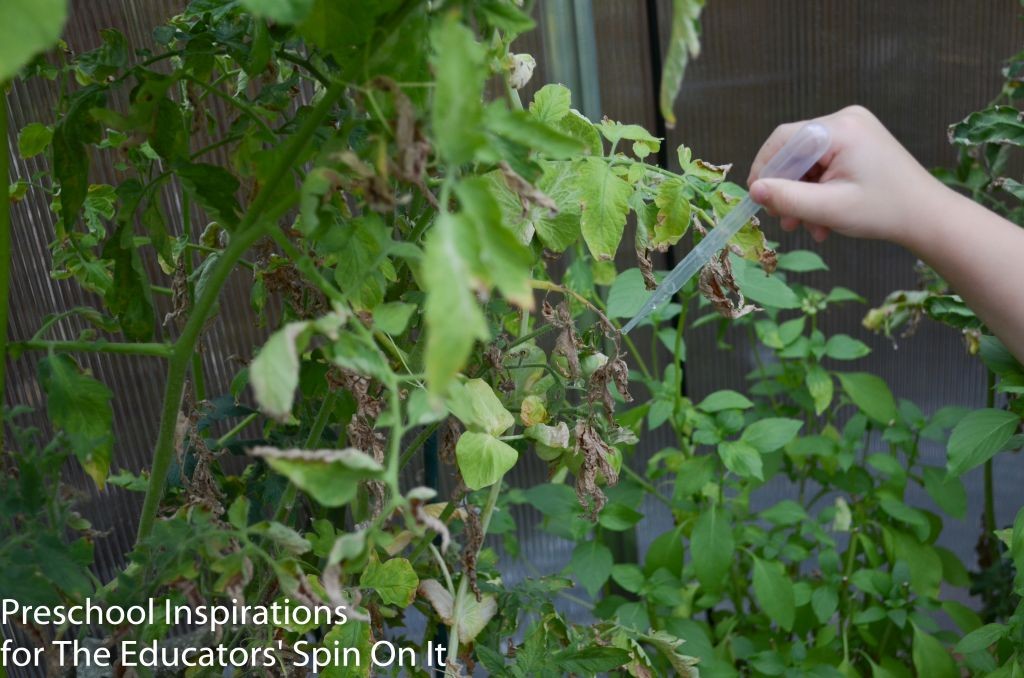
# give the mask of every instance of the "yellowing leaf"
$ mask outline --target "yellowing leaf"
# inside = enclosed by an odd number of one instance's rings
[[[587,158],[578,164],[577,183],[578,195],[582,210],[581,224],[583,236],[592,255],[599,260],[612,260],[622,237],[629,207],[629,198],[632,193],[632,188],[628,183],[613,172],[606,161],[596,158]]]
[[[471,431],[481,431],[494,436],[500,435],[516,423],[514,417],[503,405],[489,384],[481,379],[470,379],[463,383],[453,382],[450,386],[446,403],[451,412]]]
[[[514,466],[518,458],[518,452],[507,444],[488,434],[469,431],[463,434],[456,445],[456,456],[459,469],[467,486],[473,490],[478,490],[500,481],[504,474]]]

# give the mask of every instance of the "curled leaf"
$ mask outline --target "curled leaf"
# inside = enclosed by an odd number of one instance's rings
[[[743,295],[736,283],[726,249],[711,259],[700,272],[699,288],[703,296],[710,301],[717,311],[726,318],[736,319],[755,311],[758,307],[746,303]]]

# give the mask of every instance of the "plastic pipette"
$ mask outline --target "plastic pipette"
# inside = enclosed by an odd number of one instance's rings
[[[707,235],[664,279],[640,310],[622,329],[623,334],[627,333],[668,300],[718,252],[726,246],[728,242],[757,212],[761,206],[746,196]],[[829,147],[830,135],[826,127],[819,123],[813,122],[805,125],[792,136],[786,143],[765,165],[760,174],[760,178],[777,178],[798,180],[819,161]]]

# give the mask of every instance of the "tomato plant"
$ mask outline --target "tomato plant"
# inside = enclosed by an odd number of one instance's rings
[[[0,583],[13,598],[39,605],[94,600],[125,606],[150,598],[178,603],[345,607],[344,624],[234,624],[190,642],[272,650],[284,667],[307,645],[367,648],[382,638],[422,649],[443,641],[450,676],[480,669],[494,675],[668,675],[897,674],[943,675],[1013,666],[1013,624],[994,628],[945,593],[969,583],[962,563],[936,543],[944,515],[962,517],[967,508],[958,475],[993,454],[951,409],[927,416],[873,375],[834,366],[863,357],[868,347],[851,335],[824,336],[817,319],[833,305],[863,301],[848,289],[819,291],[799,283],[800,274],[826,267],[811,251],[776,253],[754,219],[678,295],[641,326],[655,346],[648,352],[618,331],[659,281],[653,254],[700,240],[745,194],[726,173],[680,146],[678,174],[651,163],[662,142],[637,124],[586,118],[573,108],[570,90],[552,83],[521,100],[534,61],[514,51],[516,37],[534,26],[528,10],[513,0],[360,3],[337,0],[197,0],[153,31],[155,50],[134,49],[117,31],[104,31],[101,46],[84,54],[28,58],[54,41],[60,28],[26,44],[8,72],[54,80],[64,93],[55,117],[19,130],[21,156],[46,155],[49,171],[10,186],[11,201],[42,196],[56,214],[51,273],[95,294],[96,306],[63,310],[4,352],[36,359],[52,437],[25,426],[23,407],[7,411]],[[82,369],[75,356],[87,352],[157,357],[166,363],[165,395],[150,468],[141,476],[114,469],[115,386]],[[59,481],[60,466],[73,457],[96,483],[144,493],[137,542],[113,581],[98,582],[90,569],[96,534]],[[684,329],[712,321],[748,330],[762,360],[745,394],[721,390],[696,401],[683,396]],[[250,318],[269,330],[223,393],[212,393],[200,354],[225,283],[239,275],[250,285]],[[572,545],[569,565],[508,585],[502,565],[517,556],[515,505],[533,506],[541,528]],[[661,100],[667,110],[697,44],[700,0],[678,0]],[[669,512],[673,526],[634,557],[617,548],[644,518],[649,501]],[[435,447],[453,483],[449,492],[409,482],[404,470]],[[545,483],[512,488],[506,476],[524,455],[537,455],[550,470]],[[923,462],[919,441],[946,438],[952,426],[950,471]],[[648,430],[671,429],[675,442],[642,464],[637,448]],[[972,425],[1013,435],[1020,421],[1014,410],[991,410]],[[104,627],[107,638],[165,639],[171,627]],[[773,479],[792,483],[796,497],[761,509],[760,492]],[[91,327],[74,340],[53,340],[49,333],[72,315]],[[31,630],[43,642],[87,632],[65,626]],[[934,506],[914,507],[904,499],[909,486],[922,485]],[[628,233],[637,266],[619,270],[617,256]],[[92,183],[98,161],[116,168],[114,184]],[[324,668],[322,675],[370,674],[366,665]],[[590,610],[583,622],[568,619],[562,600]],[[1001,535],[1020,562],[1019,527]],[[163,206],[181,204],[181,224]],[[940,625],[950,617],[966,638]],[[208,666],[187,675],[220,675]]]

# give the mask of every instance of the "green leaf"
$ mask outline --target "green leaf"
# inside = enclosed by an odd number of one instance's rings
[[[719,590],[729,572],[735,548],[732,531],[727,515],[716,504],[701,513],[697,520],[691,535],[691,555],[696,575],[702,586],[710,590]]]
[[[183,185],[208,214],[213,219],[229,229],[237,227],[241,209],[237,200],[236,194],[240,186],[238,179],[229,171],[217,165],[198,163],[179,162],[174,165],[175,174],[181,179]]]
[[[535,93],[529,108],[529,113],[541,121],[550,124],[558,123],[569,114],[571,106],[571,91],[561,84],[547,84]]]
[[[467,380],[463,383],[453,382],[449,388],[446,404],[453,414],[471,431],[487,433],[493,436],[499,436],[515,424],[515,418],[503,405],[489,384],[479,378]]]
[[[349,618],[345,623],[335,625],[323,638],[321,647],[332,653],[338,648],[354,648],[358,651],[361,658],[369,658],[372,651],[372,639],[370,627],[368,623]],[[357,666],[353,663],[347,665],[336,665],[330,662],[319,670],[318,677],[323,678],[369,678],[372,668],[372,661],[362,660]]]
[[[736,283],[744,295],[748,299],[766,306],[781,309],[800,308],[800,301],[796,294],[779,278],[774,275],[767,275],[759,266],[731,252],[730,258]]]
[[[286,325],[271,335],[249,366],[249,379],[256,399],[262,412],[279,421],[285,421],[290,416],[299,379],[300,355],[305,349],[310,337],[308,322],[293,322]]]
[[[668,128],[674,128],[676,121],[674,103],[681,86],[688,61],[692,58],[697,58],[700,52],[700,26],[699,17],[706,0],[673,0],[672,26],[668,50],[663,61],[659,100],[660,110]]]
[[[867,373],[837,373],[841,386],[848,397],[865,415],[884,426],[888,426],[897,416],[896,404],[892,394],[884,380],[874,375]]]
[[[812,608],[819,622],[823,624],[827,623],[833,616],[838,606],[838,594],[832,587],[824,585],[814,590],[811,599]]]
[[[584,149],[583,142],[544,122],[524,111],[515,111],[507,109],[503,102],[494,102],[485,109],[484,122],[487,129],[492,133],[553,159],[569,159],[580,155]]]
[[[753,407],[753,403],[747,398],[741,394],[732,390],[725,389],[712,393],[703,399],[697,406],[697,408],[709,413],[716,413],[728,409],[747,409]]]
[[[661,140],[654,136],[644,127],[640,125],[619,123],[605,118],[596,127],[606,139],[613,144],[617,144],[623,140],[637,141],[651,146],[653,151],[657,151],[660,146]]]
[[[516,3],[510,3],[503,0],[479,0],[475,4],[491,26],[500,29],[507,40],[535,28],[535,22],[530,16],[518,7]]]
[[[949,130],[950,141],[955,145],[970,146],[992,143],[1001,144],[1024,145],[1024,124],[1016,108],[1009,106],[994,106],[971,114],[961,122],[951,126]]]
[[[609,548],[596,539],[591,539],[580,543],[574,548],[569,566],[569,570],[576,576],[580,583],[591,596],[596,596],[598,592],[611,575],[613,566],[613,557]]]
[[[611,571],[611,576],[613,580],[624,589],[632,593],[638,593],[643,586],[645,579],[643,572],[640,567],[634,564],[614,564]]]
[[[515,464],[518,459],[518,452],[507,444],[488,434],[468,431],[460,437],[456,446],[456,456],[459,469],[467,486],[474,491],[497,483]]]
[[[718,445],[718,453],[727,469],[744,478],[753,477],[759,480],[763,480],[763,464],[758,448],[741,440],[739,441],[724,441]]]
[[[410,605],[415,597],[416,591],[419,584],[419,580],[410,562],[406,558],[395,557],[381,563],[372,559],[360,577],[360,587],[375,589],[385,604],[404,608]]]
[[[608,293],[606,311],[609,318],[630,318],[637,313],[650,296],[651,292],[645,289],[641,272],[638,268],[630,268],[620,273],[610,287]]]
[[[795,272],[807,272],[823,270],[828,270],[828,267],[822,259],[817,253],[806,250],[795,250],[779,254],[777,260],[777,265],[779,269]]]
[[[986,649],[1006,636],[1009,630],[1005,625],[996,623],[989,623],[976,629],[965,636],[954,646],[954,651],[961,654],[966,654],[981,651]]]
[[[596,259],[609,261],[613,259],[622,237],[629,208],[629,199],[633,188],[624,180],[615,174],[605,160],[597,158],[586,158],[577,165],[577,188],[582,209],[581,226],[584,239],[591,253]]]
[[[47,413],[55,429],[66,434],[72,449],[82,466],[99,488],[103,489],[111,464],[113,449],[113,414],[111,404],[112,392],[103,384],[84,373],[72,358],[63,354],[53,354],[42,359],[38,365],[38,376],[40,384],[47,396]]]
[[[68,14],[68,0],[4,0],[0,5],[0,23],[4,28],[4,38],[0,42],[0,84],[9,81],[31,60],[39,53],[48,49],[56,43],[60,37]]]
[[[762,453],[772,452],[786,445],[796,436],[803,424],[800,420],[784,418],[765,418],[754,422],[745,429],[740,437],[742,441],[752,446]]]
[[[967,507],[967,497],[963,482],[957,477],[948,475],[941,469],[933,467],[924,467],[922,473],[926,492],[939,507],[950,516],[961,520],[965,519]]]
[[[868,355],[871,350],[866,344],[845,334],[838,334],[829,338],[825,346],[825,353],[830,358],[840,360],[853,360],[861,358]]]
[[[530,283],[533,258],[530,252],[503,223],[501,210],[489,189],[489,182],[480,176],[461,181],[456,187],[456,192],[465,214],[475,230],[476,253],[474,271],[476,277],[496,286],[508,300],[522,308],[532,309],[534,302],[533,293]]]
[[[780,525],[795,525],[807,519],[808,517],[806,512],[802,506],[794,501],[790,500],[784,500],[761,512],[761,517],[774,523]]]
[[[795,618],[795,601],[793,584],[779,563],[769,563],[754,557],[753,578],[754,593],[758,603],[765,612],[784,629],[788,631],[792,629]]]
[[[130,222],[121,224],[106,243],[103,250],[103,257],[113,261],[113,273],[112,282],[105,296],[105,303],[110,312],[115,315],[125,336],[133,341],[146,341],[152,338],[156,324],[150,283],[134,240],[134,235]]]
[[[946,649],[937,639],[923,631],[914,623],[913,630],[912,661],[917,675],[932,678],[957,678],[960,674],[952,658],[948,653]]]
[[[457,165],[470,161],[476,152],[485,142],[481,124],[483,111],[481,103],[485,76],[485,49],[476,40],[471,30],[462,24],[452,15],[432,31],[430,37],[434,53],[432,61],[436,78],[433,97],[432,120],[433,136],[438,152],[446,162]]]
[[[92,110],[103,105],[105,98],[103,90],[92,84],[76,92],[73,96],[67,112],[55,125],[51,146],[53,172],[60,185],[60,213],[66,230],[71,230],[76,222],[89,190],[89,175],[90,159],[85,144],[98,142],[101,134],[101,128],[92,115]]]
[[[405,330],[411,318],[418,308],[415,304],[400,302],[390,302],[376,306],[373,310],[373,319],[375,327],[388,334],[396,336],[401,335]]]
[[[53,135],[53,128],[39,123],[35,122],[27,125],[20,130],[18,137],[18,150],[20,158],[27,159],[33,157],[41,153],[50,145]]]
[[[292,449],[284,450],[271,447],[260,446],[252,449],[251,454],[263,458],[273,470],[285,476],[320,505],[327,507],[339,507],[355,499],[360,481],[382,478],[384,468],[365,452],[352,448],[337,450],[304,450]]]
[[[570,648],[557,652],[552,658],[552,664],[556,666],[567,675],[594,676],[609,672],[625,664],[631,660],[632,655],[625,650],[615,647],[596,645],[586,645],[578,649]]]
[[[242,6],[256,16],[267,19],[280,24],[294,25],[302,22],[309,16],[314,4],[314,0],[241,0]]]
[[[950,475],[959,476],[991,459],[1015,433],[1020,425],[1020,418],[1016,413],[990,408],[974,410],[968,414],[953,428],[947,448],[948,459],[947,468]]]
[[[830,374],[823,368],[820,365],[816,364],[808,369],[805,379],[805,383],[814,403],[815,411],[815,415],[821,415],[830,405],[834,396],[834,382]]]
[[[312,544],[292,528],[278,522],[264,521],[248,528],[252,533],[261,535],[271,540],[277,546],[294,555],[300,555],[311,550]]]
[[[675,245],[687,231],[691,220],[691,207],[687,194],[688,185],[682,178],[674,177],[660,183],[655,201],[658,211],[652,239],[651,246],[660,251],[666,251],[668,247]]]
[[[428,383],[432,393],[443,393],[452,379],[464,366],[476,340],[486,340],[489,335],[487,324],[471,289],[470,268],[459,245],[458,236],[460,225],[457,217],[445,213],[440,215],[427,241],[421,271],[424,288],[427,292],[424,313],[427,331],[425,363]]]

